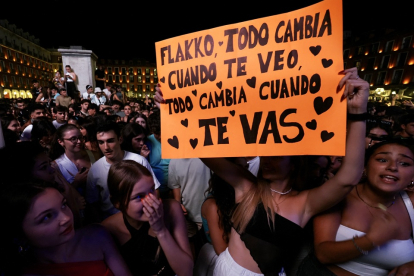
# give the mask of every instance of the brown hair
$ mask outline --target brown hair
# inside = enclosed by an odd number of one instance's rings
[[[132,160],[122,160],[122,161],[114,163],[110,168],[108,175],[108,187],[110,195],[110,199],[113,205],[117,207],[121,212],[125,212],[129,204],[132,191],[136,183],[144,176],[148,176],[152,178],[152,175],[147,168],[140,164]]]

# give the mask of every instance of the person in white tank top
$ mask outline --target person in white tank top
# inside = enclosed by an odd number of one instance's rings
[[[409,141],[400,139],[392,139],[375,145],[367,150],[363,180],[349,193],[344,201],[327,212],[314,218],[314,234],[315,254],[318,260],[328,268],[333,273],[340,276],[354,275],[371,276],[394,275],[413,275],[403,273],[414,272],[414,245],[413,241],[414,219],[414,211],[413,207],[414,193],[410,191],[414,186],[414,147]]]

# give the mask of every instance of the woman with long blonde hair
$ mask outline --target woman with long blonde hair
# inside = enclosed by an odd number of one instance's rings
[[[299,183],[295,179],[295,172],[299,169],[295,163],[293,157],[285,156],[261,157],[260,170],[257,179],[243,168],[222,158],[215,158],[201,159],[209,168],[235,188],[235,199],[237,206],[232,217],[232,228],[228,248],[218,257],[213,275],[285,275],[294,261],[298,250],[302,244],[303,234],[303,228],[313,216],[325,210],[339,202],[358,182],[362,174],[363,166],[364,143],[366,123],[367,101],[369,93],[369,84],[358,77],[356,67],[342,71],[344,75],[339,84],[339,89],[345,87],[343,97],[347,98],[349,118],[355,118],[348,122],[346,156],[340,170],[335,176],[318,187],[300,192],[296,189]],[[157,86],[156,102],[160,103],[164,101],[160,87]]]

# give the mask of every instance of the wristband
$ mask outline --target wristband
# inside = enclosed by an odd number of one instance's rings
[[[355,240],[355,238],[358,238],[358,236],[353,236],[352,240],[354,245],[359,252],[363,255],[368,255],[369,251],[364,250],[358,246]]]
[[[347,120],[354,121],[366,121],[370,116],[366,111],[365,113],[357,114],[347,113]]]

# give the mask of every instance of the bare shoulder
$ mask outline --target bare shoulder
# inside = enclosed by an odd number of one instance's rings
[[[118,213],[113,215],[107,218],[103,221],[102,220],[101,225],[105,228],[112,234],[114,234],[120,231],[121,226],[124,226],[122,213],[120,212]]]
[[[163,199],[162,202],[164,210],[164,214],[169,214],[173,215],[174,213],[178,211],[182,212],[181,206],[180,203],[173,199]]]
[[[405,191],[411,200],[411,203],[412,201],[414,205],[414,191],[410,190],[405,190]]]
[[[211,210],[217,210],[217,205],[215,199],[212,197],[208,197],[203,203],[201,209],[203,214]]]
[[[78,241],[82,243],[83,240],[88,242],[95,241],[97,242],[104,241],[110,237],[109,231],[102,225],[100,224],[92,224],[85,227],[78,229],[77,232]]]

